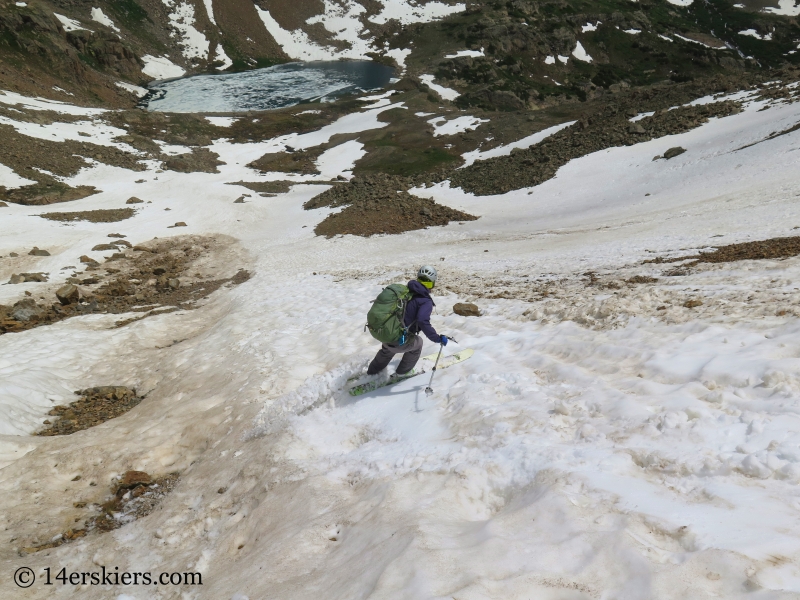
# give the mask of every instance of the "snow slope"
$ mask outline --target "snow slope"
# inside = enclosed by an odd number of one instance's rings
[[[286,178],[284,174],[259,175],[243,166],[266,151],[313,148],[338,134],[381,127],[377,114],[392,107],[381,103],[315,132],[244,145],[218,139],[212,147],[226,164],[216,173],[136,172],[95,164],[70,181],[97,186],[103,193],[70,203],[70,210],[119,207],[134,189],[147,203],[132,219],[112,225],[133,243],[177,234],[167,226],[184,219],[181,234],[227,235],[226,264],[252,269],[251,281],[218,293],[199,310],[173,313],[114,328],[117,316],[91,315],[0,338],[0,406],[5,427],[0,439],[3,534],[0,557],[9,573],[23,563],[13,549],[33,537],[49,538],[73,519],[72,502],[96,497],[112,476],[132,467],[154,473],[182,472],[181,483],[156,512],[113,533],[93,536],[23,559],[38,574],[46,566],[75,570],[199,571],[204,587],[169,590],[189,598],[506,598],[796,598],[800,591],[800,423],[796,414],[800,390],[800,258],[709,265],[688,276],[666,277],[642,260],[715,245],[791,234],[800,224],[797,132],[740,149],[800,120],[800,105],[751,103],[747,110],[680,135],[600,152],[572,161],[540,187],[479,199],[443,184],[415,192],[481,216],[480,220],[396,236],[316,238],[312,229],[330,210],[301,210],[321,186],[298,183],[288,193],[232,204],[247,189],[228,183]],[[387,282],[404,280],[423,262],[441,269],[433,325],[477,351],[473,359],[436,375],[430,398],[422,392],[428,378],[413,379],[354,400],[345,393],[346,379],[361,370],[377,346],[361,329],[370,298]],[[68,226],[34,216],[63,208],[9,206],[3,210],[0,256],[46,241],[52,257],[30,257],[32,269],[57,273],[107,234],[109,225],[83,222]],[[109,383],[134,386],[149,395],[135,410],[100,426],[62,438],[27,437],[51,407],[76,389]],[[348,169],[363,150],[352,140],[319,157],[327,178]],[[85,586],[81,598],[163,598],[168,593],[154,588]],[[656,284],[604,289],[585,285],[587,272],[621,280],[636,274],[658,274]],[[453,302],[475,299],[485,313],[477,319],[452,315]],[[38,584],[23,592],[8,588],[9,598],[51,598],[54,591]],[[554,293],[532,304],[522,300],[535,286],[547,284]],[[2,303],[39,284],[0,287]],[[651,159],[676,144],[688,151],[669,161]],[[683,308],[684,299],[702,297],[701,308]]]

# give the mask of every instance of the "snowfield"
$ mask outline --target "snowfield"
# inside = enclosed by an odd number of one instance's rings
[[[231,182],[288,179],[284,173],[259,174],[243,166],[266,152],[313,148],[337,135],[383,127],[379,113],[400,105],[379,97],[376,104],[315,132],[242,145],[220,137],[211,147],[225,163],[217,173],[161,172],[155,162],[143,173],[95,163],[67,182],[95,186],[103,192],[65,205],[2,207],[0,256],[46,246],[51,257],[26,257],[28,271],[50,271],[53,290],[82,255],[117,230],[133,244],[176,236],[216,236],[225,243],[219,268],[249,268],[254,277],[238,287],[218,290],[200,309],[156,316],[117,328],[118,315],[88,315],[0,338],[0,519],[0,554],[6,573],[28,565],[40,577],[46,567],[71,571],[200,572],[203,587],[81,586],[80,598],[295,599],[569,599],[798,598],[800,589],[800,258],[700,265],[687,275],[666,275],[680,263],[643,263],[658,256],[687,256],[710,246],[800,234],[798,132],[763,140],[800,120],[800,105],[751,101],[742,113],[712,121],[691,132],[577,158],[539,187],[481,199],[444,184],[414,192],[480,216],[479,220],[393,236],[319,238],[312,231],[331,209],[304,211],[301,206],[323,187],[305,182],[349,175],[364,146],[348,141],[320,155],[320,176],[298,179],[289,192],[265,198]],[[360,373],[378,346],[362,329],[369,303],[384,284],[407,280],[421,263],[440,269],[433,326],[461,342],[446,349],[475,348],[472,359],[436,374],[433,396],[424,395],[427,375],[353,399],[346,392],[347,378]],[[16,549],[47,540],[73,525],[75,502],[100,502],[113,477],[131,468],[157,475],[180,471],[180,484],[151,515],[117,529],[21,557]],[[126,415],[69,436],[33,437],[52,405],[69,401],[74,390],[97,385],[127,385],[148,396]],[[134,217],[118,223],[61,223],[38,218],[43,212],[121,207],[132,194],[145,200]],[[24,591],[3,583],[7,598],[76,597],[75,588],[37,584]],[[78,125],[102,143],[117,144],[100,114]],[[18,132],[69,139],[73,124],[55,123],[28,130],[20,121]],[[464,157],[477,161],[540,142],[561,126],[497,150]],[[8,303],[43,284],[0,285],[0,302]],[[474,300],[484,312],[478,318],[453,315],[453,303]],[[670,161],[652,159],[674,145],[688,150]],[[52,109],[55,103],[19,98],[27,110]],[[0,179],[20,186],[22,175],[3,170]],[[654,283],[626,284],[636,274],[657,277]],[[0,280],[11,275],[9,263],[0,258]],[[589,284],[590,274],[617,287]],[[188,227],[167,229],[181,219]]]

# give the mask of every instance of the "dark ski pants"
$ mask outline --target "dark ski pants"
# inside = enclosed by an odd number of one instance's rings
[[[396,370],[397,374],[402,375],[408,373],[416,364],[420,357],[423,345],[423,341],[420,336],[414,335],[402,346],[383,344],[381,349],[369,365],[367,374],[373,375],[378,373],[387,367],[394,355],[403,353],[403,356]]]

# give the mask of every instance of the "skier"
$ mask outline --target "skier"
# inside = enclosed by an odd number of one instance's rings
[[[421,330],[430,341],[446,347],[448,340],[447,336],[438,334],[430,323],[430,318],[434,303],[430,295],[430,290],[434,287],[437,277],[437,271],[432,266],[424,266],[419,269],[416,280],[409,281],[407,288],[414,294],[405,307],[404,324],[408,329],[408,335],[403,337],[395,344],[382,343],[382,347],[370,364],[367,371],[367,375],[374,375],[386,368],[394,355],[404,354],[396,370],[395,376],[401,376],[408,373],[413,369],[420,357],[423,345],[423,341],[418,334]]]

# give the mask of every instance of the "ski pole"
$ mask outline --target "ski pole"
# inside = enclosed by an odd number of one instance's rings
[[[429,385],[425,388],[425,392],[428,396],[433,394],[433,390],[431,386],[438,364],[440,358],[445,344],[440,344],[440,349],[432,371],[431,377],[429,383]]]

